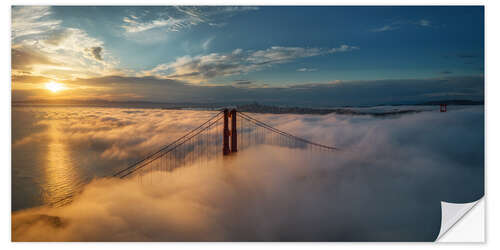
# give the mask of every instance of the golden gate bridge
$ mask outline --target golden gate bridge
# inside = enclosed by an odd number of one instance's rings
[[[257,145],[268,145],[313,151],[329,152],[339,150],[335,147],[329,146],[318,143],[299,137],[278,129],[264,122],[260,121],[245,113],[232,109],[226,109],[221,110],[209,119],[194,129],[184,135],[141,160],[113,174],[112,177],[124,179],[125,178],[137,177],[142,183],[142,176],[148,173],[153,172],[167,173],[181,167],[198,165],[197,166],[207,165],[212,161],[234,156],[239,152]],[[72,200],[74,194],[69,196],[48,205],[59,206],[67,204]]]

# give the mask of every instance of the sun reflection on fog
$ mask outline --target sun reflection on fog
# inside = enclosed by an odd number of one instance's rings
[[[43,200],[47,203],[55,202],[67,197],[75,190],[78,184],[77,177],[77,172],[72,164],[72,160],[66,145],[59,130],[59,125],[57,121],[52,121],[49,126],[47,131],[49,136],[45,166],[45,180],[46,184],[43,196]]]

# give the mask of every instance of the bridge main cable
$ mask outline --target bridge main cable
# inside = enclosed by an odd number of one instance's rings
[[[331,150],[339,150],[338,148],[330,146],[325,145],[307,140],[308,139],[301,138],[283,131],[271,126],[248,115],[239,111],[238,110],[238,114],[243,118],[253,123],[258,126],[262,127],[284,136],[309,144],[324,148]]]
[[[181,143],[178,144],[164,152],[160,155],[153,158],[148,162],[147,162],[141,166],[134,168],[129,172],[122,176],[119,177],[122,178],[123,178],[137,171],[146,166],[153,161],[166,154],[174,150],[178,147],[182,145],[187,141],[188,141],[192,138],[193,138],[202,132],[206,129],[210,128],[213,124],[217,123],[218,121],[222,119],[222,116],[220,117],[214,121],[213,121],[205,128],[198,131],[194,134],[191,135],[187,138]]]
[[[202,124],[176,140],[173,142],[163,147],[157,151],[147,156],[141,160],[122,170],[121,170],[111,176],[115,177],[119,175],[128,170],[132,169],[138,165],[153,157],[158,154],[162,154],[161,153],[169,148],[192,134],[213,120],[220,115],[223,111],[218,112],[218,113]],[[163,153],[168,153],[169,151],[165,152]]]

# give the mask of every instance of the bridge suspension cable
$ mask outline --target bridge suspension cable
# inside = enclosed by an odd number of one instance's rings
[[[293,135],[278,129],[256,119],[246,114],[239,111],[238,112],[239,116],[244,119],[253,123],[258,126],[262,127],[269,130],[273,132],[292,139],[308,144],[312,145],[329,150],[338,150],[338,148],[321,144],[320,143],[316,143]]]
[[[205,130],[209,128],[224,117],[221,116],[222,112],[221,111],[215,115],[199,126],[171,143],[163,147],[159,150],[147,156],[143,159],[120,171],[114,174],[113,173],[113,177],[123,178],[142,168],[162,156],[174,150],[180,146],[196,136]],[[126,171],[131,170],[128,172]]]

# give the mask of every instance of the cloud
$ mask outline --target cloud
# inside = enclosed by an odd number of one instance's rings
[[[60,80],[65,79],[72,79],[78,77],[87,77],[103,75],[119,72],[115,68],[117,61],[109,55],[105,53],[104,43],[100,40],[90,36],[84,30],[70,27],[62,26],[61,21],[54,18],[50,7],[25,6],[21,7],[15,6],[12,11],[12,35],[13,75],[20,75],[31,74]]]
[[[324,83],[310,83],[290,84],[278,86],[269,86],[256,84],[234,86],[230,84],[220,85],[200,84],[192,84],[179,80],[159,78],[151,76],[139,77],[115,76],[108,77],[88,78],[76,79],[72,81],[64,81],[63,83],[70,86],[87,86],[73,93],[88,99],[103,99],[127,101],[131,99],[158,102],[224,103],[228,104],[258,102],[269,104],[308,106],[346,106],[415,103],[448,99],[456,99],[456,93],[461,93],[460,99],[479,101],[484,100],[484,76],[465,76],[455,77],[451,76],[419,79],[400,79],[355,81],[335,80]],[[26,93],[14,90],[12,94],[12,101],[19,101],[27,99]],[[30,82],[33,78],[19,77],[15,80]],[[44,99],[39,97],[34,99]]]
[[[421,26],[427,27],[431,26],[431,22],[430,21],[425,19],[420,19],[422,20],[419,20],[418,24]]]
[[[73,30],[69,29],[55,29],[47,34],[47,38],[42,42],[44,43],[53,46],[58,46],[63,42],[67,39],[66,38],[72,35]]]
[[[61,64],[52,61],[51,59],[44,54],[32,49],[28,47],[18,47],[11,49],[11,62],[12,62],[11,66],[14,71],[18,70],[22,71],[31,70],[34,66],[42,64],[43,65],[52,65],[56,66]]]
[[[209,38],[202,43],[202,46],[203,50],[208,50],[211,43],[215,38],[216,37],[211,37]]]
[[[359,50],[359,47],[355,46],[351,46],[343,44],[344,45],[342,45],[338,48],[333,48],[329,50],[329,53],[343,52],[347,52],[355,50]]]
[[[385,25],[379,28],[375,28],[370,31],[374,32],[381,32],[393,30],[399,29],[400,28],[392,25]]]
[[[35,6],[25,7],[13,6],[12,9],[12,28],[11,26],[12,38],[15,40],[45,33],[58,29],[60,26],[61,20],[55,20],[50,18],[51,12],[51,8],[46,6]]]
[[[144,15],[132,15],[123,18],[123,24],[121,27],[128,33],[139,33],[156,29],[165,32],[179,31],[182,30],[205,23],[208,23],[212,26],[218,26],[217,22],[218,20],[230,17],[239,12],[251,11],[258,10],[258,7],[243,6],[239,7],[223,6],[196,6],[176,6],[167,8],[163,11],[142,13]]]
[[[246,80],[237,80],[236,79],[235,84],[240,85],[248,85],[253,83],[252,81]]]
[[[25,75],[13,75],[12,78],[12,82],[23,83],[29,83],[33,84],[46,83],[52,81],[52,79],[41,76]]]
[[[426,112],[383,119],[364,116],[324,115],[258,115],[258,119],[266,121],[279,128],[318,142],[338,146],[343,150],[332,154],[270,146],[255,147],[239,152],[238,156],[225,161],[224,166],[212,161],[203,165],[179,169],[168,175],[143,176],[144,180],[153,180],[142,184],[136,180],[97,179],[85,187],[83,192],[70,205],[58,208],[39,207],[12,213],[12,241],[433,241],[439,232],[441,217],[440,201],[455,202],[470,202],[484,196],[484,111],[482,106],[452,110],[444,114],[439,112]],[[122,121],[140,121],[145,113],[150,120],[154,114],[164,113],[163,119],[170,119],[170,114],[191,125],[191,118],[199,116],[204,112],[184,111],[148,110],[133,114],[110,110],[111,116]],[[82,112],[70,115],[71,111],[61,110],[54,114],[77,125]],[[151,132],[167,135],[161,126],[156,127],[147,122],[141,121],[133,126],[151,126]],[[112,140],[132,139],[124,129]],[[116,121],[96,117],[95,120],[107,123]],[[87,108],[87,115],[95,112]],[[87,128],[96,131],[96,126]]]
[[[133,33],[146,31],[152,29],[164,27],[169,31],[177,31],[183,28],[198,24],[202,20],[193,19],[195,20],[185,19],[177,19],[173,18],[163,19],[158,19],[147,22],[140,23],[134,20],[133,20],[126,17],[122,20],[126,23],[122,27],[127,32]]]
[[[262,70],[273,65],[287,63],[298,59],[349,51],[358,50],[359,47],[347,45],[344,44],[337,48],[323,49],[325,48],[312,48],[292,47],[274,46],[267,49],[254,51],[248,50],[236,49],[229,53],[224,54],[214,53],[192,57],[188,56],[179,57],[173,62],[158,65],[150,70],[143,71],[142,75],[152,75],[165,78],[181,79],[186,81],[201,82],[220,76],[226,76],[243,74],[249,72]]]
[[[434,25],[432,25],[431,21],[426,19],[421,19],[417,21],[407,20],[397,20],[392,22],[392,23],[376,28],[371,29],[370,31],[373,32],[383,32],[401,29],[401,28],[406,27],[413,26],[413,27],[417,26],[424,27],[437,27]]]
[[[103,51],[102,47],[93,47],[88,49],[93,57],[98,60],[102,60],[102,49]]]
[[[250,61],[256,64],[263,64],[288,62],[294,59],[309,57],[312,57],[327,53],[327,52],[322,49],[318,48],[312,48],[292,47],[274,46],[264,50],[259,50],[252,53],[249,56],[246,60]]]
[[[298,69],[297,70],[297,71],[302,72],[313,72],[318,70],[314,68],[300,68]]]

